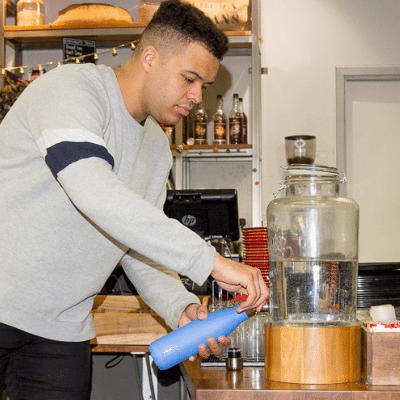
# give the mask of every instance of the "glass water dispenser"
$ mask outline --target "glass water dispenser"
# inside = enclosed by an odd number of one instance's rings
[[[312,165],[293,164],[287,167],[287,175],[279,192],[285,191],[286,196],[272,201],[267,207],[267,220],[269,236],[268,246],[270,261],[270,301],[271,323],[266,326],[266,377],[271,380],[296,383],[313,384],[337,383],[355,381],[361,379],[361,329],[356,319],[357,293],[359,208],[355,201],[339,196],[339,186],[347,180],[336,168]]]

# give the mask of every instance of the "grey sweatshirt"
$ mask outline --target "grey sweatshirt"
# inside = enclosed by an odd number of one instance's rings
[[[0,125],[0,322],[46,338],[67,341],[80,341],[93,338],[95,334],[90,313],[94,299],[119,260],[143,299],[174,329],[185,307],[199,299],[186,291],[174,271],[202,284],[211,272],[216,251],[200,238],[177,221],[167,218],[162,210],[165,197],[165,187],[172,160],[167,138],[159,126],[148,118],[142,127],[127,112],[114,72],[108,67],[86,64],[62,66],[42,76],[27,87]]]

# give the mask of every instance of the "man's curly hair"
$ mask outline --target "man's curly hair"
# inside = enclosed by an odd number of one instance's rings
[[[161,4],[144,31],[138,46],[140,48],[150,43],[161,46],[170,39],[174,39],[185,43],[197,42],[203,44],[218,60],[222,60],[229,48],[229,43],[225,34],[199,9],[181,0],[165,0]]]

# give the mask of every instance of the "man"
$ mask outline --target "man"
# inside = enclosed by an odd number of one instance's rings
[[[94,298],[118,262],[122,264],[126,273],[146,303],[174,329],[196,318],[206,318],[207,311],[195,296],[185,290],[176,273],[184,274],[200,285],[211,275],[226,290],[249,294],[239,309],[262,308],[269,293],[258,270],[223,258],[208,244],[177,221],[167,218],[162,210],[165,197],[165,188],[172,160],[165,134],[152,118],[165,124],[175,124],[202,100],[202,90],[215,80],[220,61],[227,50],[227,39],[200,10],[178,0],[168,0],[163,3],[146,29],[131,59],[117,70],[91,64],[63,66],[47,73],[29,85],[7,115],[0,127],[0,380],[11,399],[85,399],[89,377],[90,340],[95,334],[90,313]],[[207,342],[211,351],[218,354],[220,347],[211,337]],[[202,357],[209,356],[209,350],[200,345],[199,352]]]

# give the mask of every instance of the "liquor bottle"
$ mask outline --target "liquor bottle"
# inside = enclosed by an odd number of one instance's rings
[[[241,141],[242,119],[241,121],[239,110],[239,98],[236,92],[233,96],[233,103],[232,108],[229,115],[229,138],[231,144],[239,144]]]
[[[207,123],[208,117],[206,112],[203,106],[202,102],[198,104],[198,105],[194,121],[194,140],[195,144],[203,144],[207,142]]]
[[[223,109],[223,100],[222,95],[217,95],[217,110],[214,116],[214,138],[213,140],[214,144],[223,144],[227,143],[227,121],[226,116]]]
[[[208,314],[207,318],[204,320],[197,319],[179,328],[152,342],[149,348],[152,357],[155,363],[160,370],[164,370],[172,367],[198,353],[198,348],[201,343],[207,345],[207,338],[212,337],[218,341],[218,337],[228,335],[242,322],[248,319],[255,311],[249,311],[238,313],[237,307],[219,310]]]
[[[175,127],[172,125],[168,125],[158,122],[158,123],[163,130],[167,137],[169,141],[169,144],[172,145],[175,143]]]
[[[239,98],[239,112],[242,123],[242,134],[241,143],[246,144],[247,144],[247,136],[248,128],[247,121],[247,117],[244,111],[243,100],[242,98]]]

